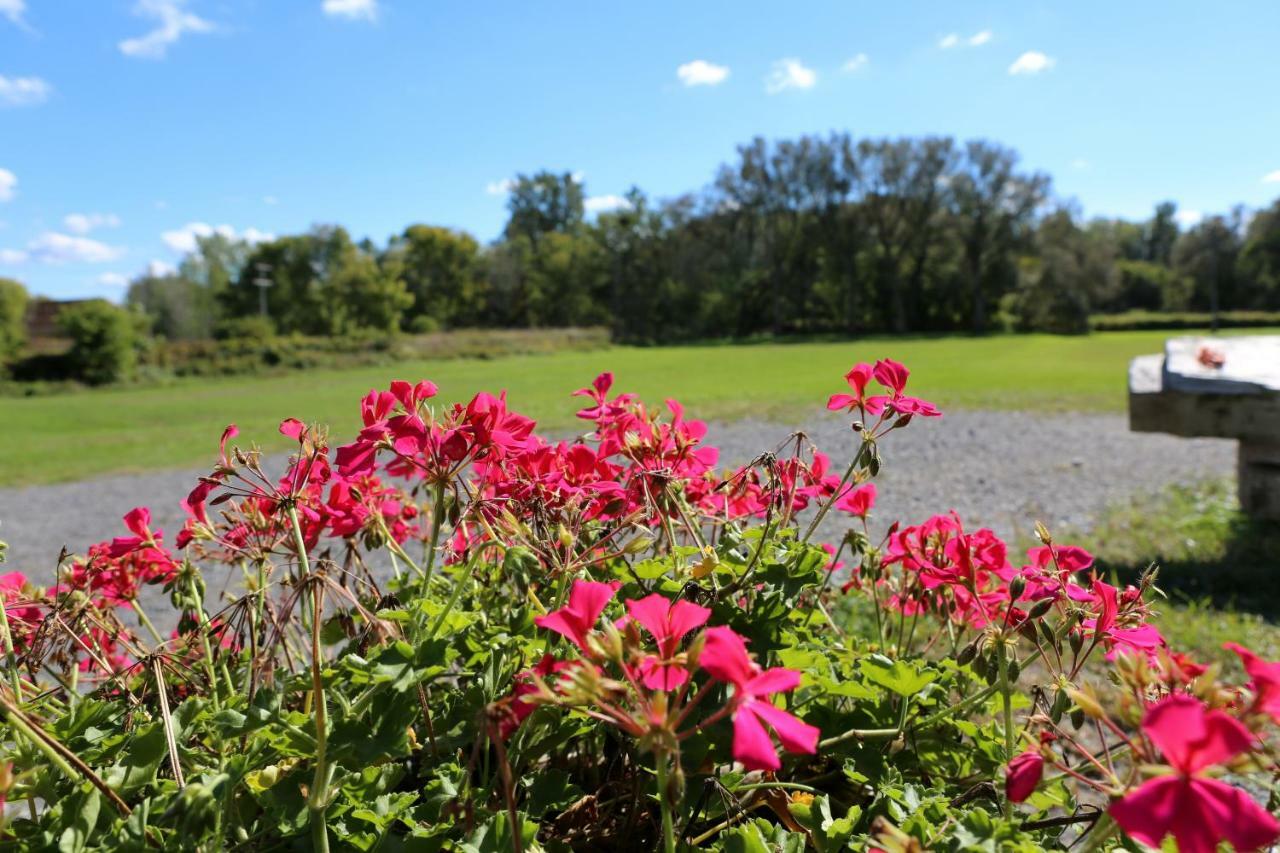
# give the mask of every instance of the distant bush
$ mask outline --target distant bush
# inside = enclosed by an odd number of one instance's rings
[[[60,313],[58,320],[60,326],[73,342],[67,354],[67,361],[73,378],[94,385],[120,381],[130,377],[137,362],[137,348],[141,339],[139,317],[104,300],[92,300],[68,307]]]
[[[268,317],[257,315],[226,318],[219,322],[214,331],[214,338],[221,340],[248,339],[261,341],[273,338],[276,334],[276,327],[273,321]]]
[[[19,353],[26,340],[25,317],[29,300],[28,293],[22,284],[12,279],[0,278],[0,368]]]
[[[1200,330],[1211,328],[1213,316],[1207,312],[1183,312],[1169,313],[1137,310],[1114,314],[1093,315],[1090,319],[1090,326],[1093,331],[1122,331],[1195,329]],[[1225,328],[1280,327],[1280,312],[1268,311],[1229,311],[1218,314],[1218,326]]]
[[[221,340],[161,342],[144,356],[143,363],[175,376],[216,376],[312,369],[369,366],[423,358],[477,358],[603,348],[611,342],[608,331],[602,328],[580,328],[528,330],[464,330],[415,335],[395,335],[366,331],[331,337],[269,334],[265,326],[253,329],[260,317],[232,320],[220,327],[226,334]]]

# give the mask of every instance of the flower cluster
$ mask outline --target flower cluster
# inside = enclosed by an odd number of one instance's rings
[[[709,627],[690,640],[708,621],[711,610],[686,600],[672,601],[657,593],[625,603],[626,615],[600,629],[599,619],[618,588],[613,584],[576,580],[565,606],[535,619],[538,625],[567,639],[580,656],[571,662],[558,662],[546,656],[536,669],[526,673],[507,703],[511,715],[504,731],[509,735],[538,702],[579,708],[643,741],[672,745],[728,716],[733,722],[732,758],[750,770],[778,770],[782,764],[768,732],[772,729],[787,752],[814,754],[820,732],[774,704],[771,696],[792,692],[801,684],[800,672],[779,667],[762,669],[750,656],[744,639],[727,626]],[[728,697],[717,710],[699,716],[699,706],[717,691],[717,686],[728,687]],[[557,673],[559,680],[538,690],[530,687],[531,681]],[[698,672],[708,677],[701,688],[693,688]]]

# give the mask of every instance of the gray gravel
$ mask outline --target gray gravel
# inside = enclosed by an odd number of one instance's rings
[[[1001,412],[956,412],[936,420],[919,420],[888,437],[881,448],[886,465],[878,482],[880,499],[873,518],[885,524],[894,519],[916,522],[933,513],[957,510],[968,526],[989,526],[1006,537],[1030,533],[1034,520],[1042,520],[1052,528],[1087,529],[1110,504],[1139,495],[1156,493],[1168,485],[1229,476],[1234,474],[1235,441],[1129,433],[1125,417],[1114,415],[1041,415]],[[0,489],[0,538],[10,543],[9,569],[21,569],[39,583],[51,581],[60,545],[79,552],[91,543],[124,533],[120,518],[132,506],[149,505],[156,525],[167,532],[169,542],[183,522],[178,502],[207,468],[112,476],[68,484]],[[801,428],[834,459],[847,459],[856,441],[843,418],[831,414],[800,425],[747,421],[712,426],[708,440],[722,449],[722,464],[742,462],[782,442],[794,428]]]

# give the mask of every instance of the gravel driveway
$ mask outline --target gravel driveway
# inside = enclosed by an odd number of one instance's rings
[[[1087,528],[1109,504],[1136,495],[1154,493],[1169,485],[1232,475],[1235,462],[1235,441],[1130,433],[1124,415],[1039,415],[1003,412],[956,412],[935,420],[919,420],[892,435],[882,445],[885,467],[878,482],[880,499],[873,518],[883,524],[893,520],[918,521],[933,513],[956,509],[968,526],[990,526],[1005,537],[1027,532],[1038,518],[1053,528]],[[10,543],[9,569],[21,569],[38,583],[50,582],[61,545],[80,552],[91,543],[124,533],[120,518],[131,506],[150,505],[155,523],[172,537],[183,521],[178,502],[207,468],[112,476],[68,484],[0,489],[0,538]],[[798,426],[836,460],[847,460],[855,442],[844,418],[831,415],[792,425],[747,420],[712,426],[708,440],[722,449],[722,463],[739,463],[775,446]]]

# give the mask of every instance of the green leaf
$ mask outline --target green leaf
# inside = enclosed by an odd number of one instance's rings
[[[860,670],[870,681],[903,697],[913,696],[937,679],[938,673],[931,671],[920,671],[919,667],[900,660],[890,661],[879,654],[862,659],[860,663]]]

